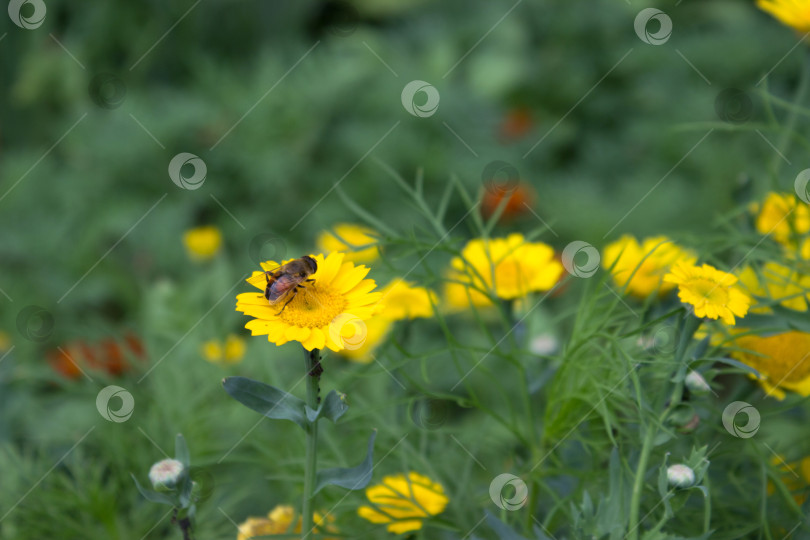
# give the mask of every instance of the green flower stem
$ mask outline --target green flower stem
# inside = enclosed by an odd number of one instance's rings
[[[313,511],[312,502],[316,479],[317,463],[317,421],[309,423],[306,435],[306,444],[304,489],[302,511],[302,534],[306,537],[311,533],[313,526]],[[308,407],[314,410],[318,408],[319,394],[319,385],[320,375],[323,371],[320,365],[320,356],[318,348],[311,351],[305,351],[306,374],[307,382],[306,403]]]
[[[679,375],[663,411],[659,416],[656,422],[647,426],[633,485],[630,507],[628,540],[635,540],[639,539],[639,518],[641,499],[644,486],[644,481],[655,438],[659,430],[659,426],[664,425],[670,413],[680,404],[683,393],[684,379],[686,368],[685,356],[689,342],[703,320],[687,312],[680,332],[679,341],[674,360],[678,367],[676,374]]]
[[[796,108],[791,108],[788,113],[788,116],[781,136],[777,146],[779,150],[776,155],[772,157],[771,168],[773,172],[773,177],[771,180],[771,189],[775,190],[778,183],[778,178],[782,164],[783,157],[789,150],[792,134],[794,133],[798,114]],[[810,84],[810,53],[805,53],[801,63],[802,67],[799,84],[792,102],[796,105],[804,101]]]

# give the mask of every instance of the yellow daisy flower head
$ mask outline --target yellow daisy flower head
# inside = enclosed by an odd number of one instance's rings
[[[618,287],[626,287],[627,293],[644,299],[655,292],[659,297],[672,290],[675,284],[663,282],[663,277],[678,259],[693,264],[698,258],[692,251],[678,246],[664,236],[646,237],[641,243],[629,234],[624,236],[605,247],[603,251],[602,262],[603,267],[610,270],[614,281]]]
[[[424,519],[442,513],[449,501],[441,484],[415,472],[385,476],[382,483],[366,488],[366,495],[373,506],[362,506],[358,508],[358,515],[372,523],[387,524],[387,531],[398,534],[422,529]]]
[[[810,394],[810,334],[797,331],[789,331],[771,336],[744,335],[734,338],[732,344],[737,350],[730,352],[733,357],[758,371],[760,375],[759,381],[768,394],[783,400],[786,390],[792,391],[806,397]]]
[[[195,261],[204,261],[213,258],[219,250],[222,244],[222,235],[219,229],[213,226],[204,226],[191,229],[184,233],[183,239],[189,258]]]
[[[237,540],[248,540],[255,537],[262,537],[267,535],[297,533],[301,533],[302,521],[299,515],[296,521],[296,513],[292,506],[286,505],[278,505],[268,513],[267,518],[248,517],[246,521],[239,525]],[[318,512],[313,512],[313,519],[315,526],[313,532],[319,534],[319,527],[330,533],[339,533],[338,529],[333,525],[335,518],[331,514],[325,516]]]
[[[421,317],[428,318],[434,315],[433,306],[438,302],[435,293],[427,288],[416,286],[401,279],[394,279],[381,290],[382,295],[380,315],[391,320],[410,319]]]
[[[361,346],[365,336],[365,321],[375,313],[381,293],[371,291],[377,286],[374,280],[365,278],[370,269],[364,266],[356,266],[351,262],[344,262],[344,253],[334,252],[327,255],[311,255],[317,265],[317,269],[294,295],[287,303],[271,305],[262,292],[238,294],[236,310],[255,318],[244,325],[254,335],[267,335],[268,341],[280,345],[297,340],[308,350],[328,348],[334,351]],[[276,270],[282,264],[272,261],[261,263],[264,272],[256,271],[246,281],[261,291],[265,290],[267,282],[266,272]]]
[[[774,261],[764,263],[758,274],[752,267],[745,267],[739,274],[740,283],[746,292],[752,296],[764,297],[773,302],[778,302],[781,306],[798,311],[807,311],[810,304],[810,276],[802,275],[790,268]],[[754,305],[750,311],[754,313],[772,313],[772,309],[767,305]]]
[[[369,228],[354,224],[341,223],[334,226],[331,230],[322,232],[318,237],[316,243],[319,250],[327,253],[334,252],[344,252],[346,256],[345,260],[358,263],[370,263],[379,258],[378,233]]]
[[[784,244],[789,243],[793,234],[804,234],[810,231],[810,207],[801,201],[793,193],[782,193],[770,192],[762,203],[755,206],[758,210],[755,222],[756,229],[761,234],[766,235],[770,234],[777,242]]]
[[[450,268],[446,275],[448,282],[445,287],[445,300],[451,308],[465,308],[471,306],[484,306],[491,305],[490,295],[507,300],[523,298],[531,292],[546,291],[554,287],[564,270],[562,263],[556,259],[553,248],[541,242],[527,242],[522,234],[514,233],[505,238],[487,239],[475,239],[468,242],[461,252],[461,257],[454,257],[450,263]]]
[[[365,335],[363,340],[361,346],[354,348],[348,347],[343,349],[339,354],[352,362],[366,364],[373,362],[373,353],[386,339],[394,322],[390,319],[380,315],[376,315],[365,321]]]
[[[805,0],[757,0],[757,6],[777,19],[783,24],[790,27],[803,34],[810,31],[810,4]]]
[[[734,286],[739,279],[733,275],[719,270],[707,264],[698,267],[686,261],[680,261],[672,267],[671,272],[664,276],[664,281],[678,286],[680,301],[694,306],[694,312],[697,317],[704,317],[715,319],[721,318],[727,325],[735,325],[735,316],[742,318],[747,313],[751,300],[739,287]]]

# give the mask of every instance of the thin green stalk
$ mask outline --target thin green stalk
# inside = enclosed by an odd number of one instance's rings
[[[664,425],[669,415],[680,403],[683,393],[684,378],[686,367],[685,359],[687,347],[695,332],[703,320],[686,312],[680,331],[680,337],[674,360],[678,366],[678,381],[674,386],[664,409],[654,424],[648,425],[644,439],[635,476],[632,493],[629,520],[630,531],[627,537],[631,540],[638,540],[640,524],[639,519],[641,497],[644,485],[644,479],[653,445],[659,426]]]
[[[788,152],[791,140],[791,136],[795,129],[798,113],[794,108],[790,108],[787,119],[783,129],[782,135],[777,145],[778,150],[777,154],[772,158],[771,169],[773,172],[773,176],[771,184],[771,189],[775,189],[778,182],[778,178],[784,155]],[[804,101],[810,82],[810,57],[806,52],[802,62],[801,78],[792,103],[797,104]]]
[[[630,531],[627,537],[631,540],[638,540],[638,530],[640,525],[638,521],[640,509],[640,502],[644,484],[644,478],[654,439],[658,428],[651,425],[647,429],[637,467],[633,487],[630,508],[629,523]]]
[[[315,486],[317,466],[317,421],[309,424],[306,434],[306,443],[305,466],[304,489],[302,511],[302,532],[306,538],[313,530],[313,494]],[[307,379],[306,404],[310,409],[317,409],[319,400],[319,382],[322,371],[320,364],[320,357],[318,348],[311,351],[305,351],[306,374]]]

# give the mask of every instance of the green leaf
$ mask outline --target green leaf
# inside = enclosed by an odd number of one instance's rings
[[[178,433],[176,437],[175,446],[175,459],[179,461],[183,464],[186,469],[190,466],[190,457],[187,445],[182,434]]]
[[[332,390],[321,403],[317,410],[313,410],[306,405],[306,414],[308,421],[314,423],[320,418],[324,417],[335,422],[349,409],[345,399],[346,395]]]
[[[313,495],[317,493],[324,487],[328,485],[336,485],[351,490],[356,490],[365,488],[370,482],[372,474],[373,448],[375,438],[377,433],[375,429],[372,433],[368,443],[368,448],[366,457],[362,463],[355,467],[349,468],[332,468],[317,472],[316,485]]]
[[[139,492],[149,501],[172,506],[178,506],[174,498],[167,494],[161,493],[142,487],[135,476],[132,473],[131,476]]]
[[[288,393],[266,384],[244,377],[230,377],[223,380],[223,387],[229,395],[247,407],[269,418],[289,420],[294,422],[306,430],[309,423],[305,412],[306,406],[304,401]]]

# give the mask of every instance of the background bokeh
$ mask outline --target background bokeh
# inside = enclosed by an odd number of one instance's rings
[[[600,246],[626,232],[700,238],[717,229],[719,216],[774,185],[787,190],[806,163],[778,130],[786,113],[763,97],[764,90],[790,101],[797,86],[801,55],[793,35],[745,0],[656,2],[672,18],[673,36],[662,46],[643,43],[632,28],[638,11],[653,4],[636,0],[508,1],[359,0],[349,3],[305,1],[229,1],[105,3],[91,6],[63,0],[45,0],[48,15],[38,29],[20,29],[4,14],[0,23],[0,280],[3,330],[14,349],[0,365],[0,437],[6,516],[0,522],[4,538],[90,538],[170,537],[169,526],[147,533],[161,513],[137,498],[127,473],[142,475],[183,430],[193,451],[218,472],[217,502],[201,519],[213,539],[233,534],[232,519],[265,513],[271,503],[281,502],[298,473],[278,474],[301,450],[282,445],[294,428],[263,429],[263,439],[249,436],[225,464],[216,462],[257,420],[230,401],[218,385],[224,371],[201,360],[198,347],[205,338],[240,331],[245,320],[232,309],[242,276],[254,267],[256,238],[276,237],[288,257],[312,251],[316,234],[337,222],[357,220],[345,203],[350,200],[401,232],[425,226],[397,188],[391,170],[410,180],[421,171],[427,200],[437,203],[449,179],[455,175],[473,194],[482,191],[483,170],[495,159],[510,163],[538,194],[532,210],[556,231],[542,239],[559,249],[575,238]],[[125,338],[133,333],[144,343],[150,367],[161,362],[141,385],[142,370],[129,381],[139,414],[124,425],[100,420],[91,397],[108,380],[66,382],[51,371],[45,356],[67,342]],[[198,225],[216,225],[224,234],[224,253],[207,266],[192,263],[183,249],[182,233]],[[267,361],[267,344],[250,342],[244,372],[276,384],[294,380],[297,366]],[[208,167],[204,186],[182,190],[168,176],[169,161],[181,151],[199,156]],[[403,87],[415,79],[435,86],[441,98],[435,114],[422,118],[407,113],[400,100]],[[342,375],[343,392],[362,387],[366,404],[389,395],[377,378]],[[30,304],[44,309],[42,339],[19,327],[19,313]],[[323,459],[344,462],[364,449],[365,427],[358,420],[353,445]],[[33,484],[93,426],[86,439],[42,486]],[[446,223],[454,224],[468,211],[462,200],[451,201]],[[463,225],[452,233],[461,239],[469,232]],[[54,513],[68,523],[53,524]]]

